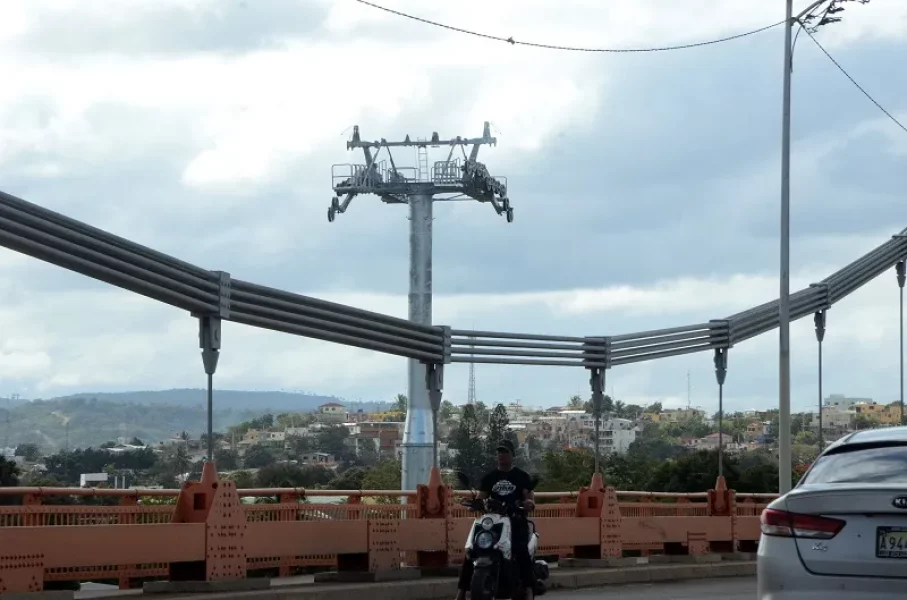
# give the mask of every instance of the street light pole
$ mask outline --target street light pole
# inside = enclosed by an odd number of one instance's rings
[[[790,491],[792,483],[790,409],[791,396],[790,389],[790,194],[791,116],[792,35],[793,26],[820,6],[830,0],[816,0],[794,18],[793,13],[793,0],[786,0],[783,77],[782,146],[780,238],[779,345],[779,492],[783,494]],[[834,8],[835,0],[831,0],[830,6]]]
[[[789,279],[790,259],[789,253],[790,239],[790,153],[791,107],[792,35],[793,21],[793,0],[786,0],[784,47],[782,134],[780,253],[779,335],[779,493],[784,494],[790,490],[792,481],[791,466],[790,387],[790,283]]]

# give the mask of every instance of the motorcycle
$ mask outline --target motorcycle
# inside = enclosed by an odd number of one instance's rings
[[[535,596],[543,595],[547,590],[546,582],[550,575],[547,561],[535,558],[539,542],[539,536],[534,522],[527,518],[522,504],[506,504],[490,499],[478,499],[474,490],[472,498],[461,501],[462,505],[479,514],[470,530],[465,544],[466,554],[465,560],[472,561],[473,571],[471,582],[471,600],[492,600],[498,598],[524,599],[525,592],[512,551],[511,518],[521,518],[528,522],[530,534],[527,542],[535,580],[533,591]],[[458,474],[464,489],[471,489],[467,477]]]

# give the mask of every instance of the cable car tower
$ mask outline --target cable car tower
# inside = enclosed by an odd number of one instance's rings
[[[480,145],[496,145],[497,140],[490,135],[490,124],[485,122],[482,138],[455,138],[443,141],[435,131],[431,139],[411,141],[409,134],[402,142],[362,141],[358,126],[354,126],[352,138],[347,144],[347,150],[362,149],[365,164],[333,165],[332,170],[332,186],[335,193],[327,212],[329,223],[347,210],[353,198],[361,194],[375,194],[386,204],[405,204],[409,206],[410,248],[409,320],[418,324],[432,325],[432,234],[433,206],[435,202],[472,200],[490,204],[497,214],[505,216],[508,223],[513,221],[513,209],[507,196],[507,179],[492,177],[484,164],[477,161]],[[403,441],[402,490],[415,490],[417,485],[426,483],[434,460],[433,451],[435,439],[431,405],[422,367],[418,361],[408,360],[408,403]],[[416,167],[399,167],[392,153],[392,148],[416,148],[418,158]],[[428,146],[434,148],[449,147],[448,159],[434,162],[429,172]]]

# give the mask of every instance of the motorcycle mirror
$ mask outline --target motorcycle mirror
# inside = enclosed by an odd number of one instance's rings
[[[462,489],[467,490],[471,490],[471,484],[468,476],[464,472],[460,471],[456,471],[455,474],[458,482]]]

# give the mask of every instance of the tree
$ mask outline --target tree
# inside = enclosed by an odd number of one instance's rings
[[[483,402],[479,401],[474,404],[475,417],[479,425],[483,430],[488,424],[490,416],[490,411],[486,405]]]
[[[364,489],[363,482],[370,469],[360,467],[352,467],[335,476],[326,485],[327,489],[340,490],[357,490]]]
[[[276,457],[273,451],[269,448],[260,444],[256,444],[249,447],[245,452],[243,459],[243,466],[247,469],[263,468],[276,462]]]
[[[408,401],[408,397],[404,394],[397,394],[394,400],[392,409],[391,410],[395,412],[406,413]]]
[[[624,412],[627,418],[636,419],[642,415],[645,410],[642,406],[634,404],[629,404],[624,407]]]
[[[439,422],[445,422],[451,419],[455,415],[456,409],[454,405],[450,401],[446,400],[442,400],[439,411]]]
[[[284,428],[298,428],[305,427],[314,423],[315,417],[310,413],[281,413],[276,416],[275,421],[277,427]]]
[[[499,442],[504,439],[509,439],[517,445],[515,437],[509,427],[509,419],[505,405],[498,403],[490,414],[488,428],[486,443],[487,447],[487,456],[490,457],[494,455]]]
[[[255,476],[248,471],[242,470],[232,473],[229,477],[236,485],[237,489],[250,489],[256,487],[256,483]]]
[[[579,395],[573,395],[568,401],[567,407],[572,410],[578,410],[582,409],[584,405],[584,401],[582,399]]]
[[[19,469],[15,463],[0,456],[0,487],[14,487],[19,485]]]
[[[319,451],[331,455],[340,463],[349,465],[355,461],[355,453],[348,444],[349,435],[349,431],[344,425],[333,425],[322,430],[318,435],[316,439],[316,446]]]
[[[37,444],[31,443],[25,443],[16,447],[15,452],[15,456],[22,456],[26,462],[35,462],[41,459],[40,449]]]
[[[320,466],[301,466],[282,464],[271,464],[260,469],[256,476],[258,486],[264,488],[285,488],[296,487],[307,488],[322,485],[330,481],[332,474],[330,470]]]
[[[380,457],[377,446],[369,440],[359,440],[364,443],[358,444],[358,450],[356,453],[354,462],[358,466],[370,467],[375,465],[380,461]],[[345,488],[336,488],[339,489],[347,489]]]
[[[607,484],[621,490],[647,490],[650,473],[658,466],[659,462],[647,455],[640,453],[628,453],[624,455],[609,454],[604,463],[604,479]]]
[[[316,441],[313,437],[287,436],[287,444],[289,447],[289,453],[293,456],[297,457],[312,452],[316,449]]]
[[[594,468],[594,456],[587,448],[570,448],[557,451],[550,451],[545,454],[542,461],[542,473],[538,487],[538,491],[552,491],[577,490],[581,487],[589,484]]]
[[[0,456],[0,487],[14,487],[19,485],[19,469],[15,463]],[[0,496],[0,505],[19,504],[20,498],[9,496]]]
[[[648,413],[659,414],[663,412],[663,406],[661,402],[656,402],[644,408],[644,412]]]
[[[233,470],[238,468],[239,464],[239,459],[238,455],[235,451],[219,449],[220,450],[215,450],[214,457],[216,463],[219,470]]]
[[[868,429],[874,427],[878,423],[866,415],[860,414],[856,414],[853,419],[853,425],[855,430]]]
[[[685,455],[673,460],[661,462],[653,472],[648,484],[648,489],[670,492],[683,493],[703,492],[713,488],[718,476],[718,451],[699,451]],[[735,457],[725,454],[723,457],[725,478],[730,489],[738,489],[739,478],[740,474],[739,463]]]
[[[179,445],[174,448],[167,458],[172,470],[176,474],[182,474],[188,471],[192,467],[192,462],[187,449],[184,445]]]
[[[818,442],[816,434],[811,431],[807,430],[802,430],[794,435],[794,443],[798,444],[807,445],[816,445]]]
[[[395,459],[388,459],[379,463],[374,467],[368,470],[362,482],[362,489],[379,490],[398,490],[402,488],[401,469],[401,462]],[[395,503],[400,501],[397,497],[380,497],[376,499],[380,503]]]
[[[613,402],[613,408],[614,416],[618,418],[624,418],[627,416],[625,403],[619,400]],[[610,399],[610,396],[605,396]]]
[[[460,420],[450,440],[450,447],[456,450],[456,456],[453,461],[454,469],[463,472],[475,484],[482,475],[488,458],[482,440],[483,427],[479,423],[475,405],[465,405]]]

